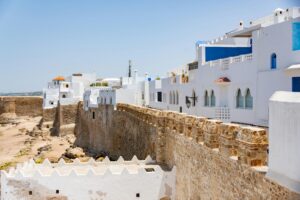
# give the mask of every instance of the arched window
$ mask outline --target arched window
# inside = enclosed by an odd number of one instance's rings
[[[209,106],[209,99],[208,92],[209,91],[205,90],[204,99],[204,106]]]
[[[62,98],[66,98],[66,95],[64,94],[63,93]]]
[[[173,91],[173,93],[172,98],[173,100],[172,104],[175,104],[176,99],[175,95],[175,91]]]
[[[276,69],[277,67],[277,56],[274,52],[271,56],[271,69]]]
[[[236,107],[239,108],[243,108],[244,106],[244,100],[240,89],[238,89],[236,96]]]
[[[252,109],[253,105],[253,97],[251,95],[249,87],[246,91],[245,100],[245,108]]]
[[[170,90],[169,97],[169,104],[172,104],[172,92]]]
[[[214,90],[211,91],[210,101],[210,105],[211,107],[215,107],[215,102],[216,104],[215,100],[216,101],[215,97]]]
[[[176,103],[178,106],[179,102],[179,94],[177,90],[176,92]]]

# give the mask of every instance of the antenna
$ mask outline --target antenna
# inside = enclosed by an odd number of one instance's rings
[[[131,60],[129,60],[129,66],[128,73],[128,77],[131,77],[132,76],[131,69],[132,68],[131,64]]]

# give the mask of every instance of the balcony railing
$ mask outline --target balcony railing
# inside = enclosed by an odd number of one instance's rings
[[[221,66],[222,71],[223,70],[227,70],[228,69],[230,64],[235,63],[240,63],[246,61],[251,61],[252,59],[252,54],[245,54],[247,55],[243,55],[234,57],[227,58],[211,61],[210,60],[207,64],[211,67],[217,66]]]

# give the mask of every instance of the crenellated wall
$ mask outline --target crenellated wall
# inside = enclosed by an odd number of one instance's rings
[[[168,111],[163,111],[123,104],[118,104],[117,111],[123,113],[123,120],[129,121],[133,118],[140,121],[135,132],[143,132],[143,127],[150,126],[154,128],[152,134],[157,136],[155,147],[152,153],[156,155],[156,161],[169,165],[169,167],[176,166],[177,170],[176,179],[176,199],[184,200],[187,199],[288,199],[292,200],[296,199],[300,199],[300,195],[292,192],[286,188],[281,186],[265,177],[265,173],[267,166],[267,157],[268,139],[266,130],[257,127],[243,126],[235,124],[226,123],[216,120],[207,119],[203,117],[190,116],[185,114]],[[145,138],[141,137],[135,139],[134,143],[142,143]],[[126,127],[120,125],[120,129],[125,132],[128,131]],[[124,137],[131,137],[125,134]]]
[[[110,105],[99,105],[98,108],[89,108],[88,112],[83,109],[82,103],[79,104],[78,111],[79,115],[75,130],[76,139],[75,144],[95,152],[108,151],[110,155],[116,157],[121,155],[126,159],[130,159],[134,155],[141,159],[149,155],[155,159],[156,157],[156,139],[157,141],[156,127],[142,121],[133,114],[114,109],[114,107]]]
[[[129,160],[125,160],[120,156],[117,161],[111,161],[106,157],[103,161],[99,162],[91,159],[87,162],[82,162],[77,158],[71,163],[67,163],[62,159],[57,163],[50,163],[48,159],[44,160],[42,164],[36,164],[33,159],[22,164],[18,164],[16,168],[11,168],[9,172],[1,171],[1,193],[3,194],[1,199],[9,200],[18,199],[43,200],[44,199],[62,199],[83,200],[90,199],[130,200],[135,199],[152,200],[156,199],[165,200],[175,199],[175,178],[176,170],[175,166],[172,170],[163,170],[160,166],[155,164],[149,155],[145,160],[140,160],[135,156]]]
[[[259,128],[227,123],[202,117],[192,116],[176,112],[159,110],[125,104],[118,104],[116,108],[109,105],[100,105],[96,108],[91,108],[87,111],[83,110],[82,101],[78,104],[69,106],[60,106],[55,110],[43,111],[44,122],[54,122],[54,130],[58,130],[58,135],[75,132],[76,138],[75,144],[95,152],[108,151],[112,157],[123,156],[126,160],[131,159],[135,154],[140,160],[149,155],[162,165],[166,165],[170,168],[176,165],[176,199],[181,200],[192,199],[286,199],[291,200],[300,199],[300,195],[292,192],[265,177],[267,169],[267,160],[268,136],[266,130]],[[0,115],[4,112],[13,112],[21,114],[26,111],[29,115],[34,116],[42,113],[38,105],[39,100],[29,101],[33,105],[12,106],[23,101],[8,101],[7,106],[1,108],[4,101],[0,99]],[[24,111],[17,110],[23,107]],[[31,113],[26,109],[32,109]]]

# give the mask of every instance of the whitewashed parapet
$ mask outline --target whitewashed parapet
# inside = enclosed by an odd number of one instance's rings
[[[176,167],[169,171],[162,170],[161,166],[153,164],[153,159],[149,156],[144,160],[138,160],[135,155],[131,160],[126,161],[121,157],[116,161],[111,161],[107,158],[100,163],[91,158],[88,162],[83,162],[76,160],[72,163],[65,163],[64,159],[56,163],[50,163],[47,158],[42,164],[37,164],[32,160],[19,164],[16,168],[12,168],[7,172],[1,170],[1,199],[46,199],[51,196],[58,194],[69,199],[77,200],[88,199],[99,199],[99,194],[105,195],[105,199],[120,200],[131,200],[137,197],[147,200],[167,198],[170,199],[175,199],[175,183]]]
[[[162,173],[162,168],[158,165],[154,165],[155,161],[149,156],[144,160],[139,160],[135,155],[131,160],[125,161],[122,156],[116,161],[110,161],[107,156],[103,161],[99,162],[95,161],[92,157],[88,162],[82,162],[78,159],[76,159],[71,163],[67,163],[61,158],[58,163],[51,163],[47,158],[40,164],[35,163],[33,159],[32,159],[21,164],[18,164],[16,168],[10,168],[8,172],[2,170],[2,174],[6,177],[18,177],[16,176],[30,177],[38,175],[43,176],[50,176],[54,175],[65,176],[69,176],[70,174],[81,175],[86,175],[91,174],[95,175],[116,174],[121,174],[125,173],[131,174],[144,173],[149,168],[151,168],[151,171],[158,173]]]

